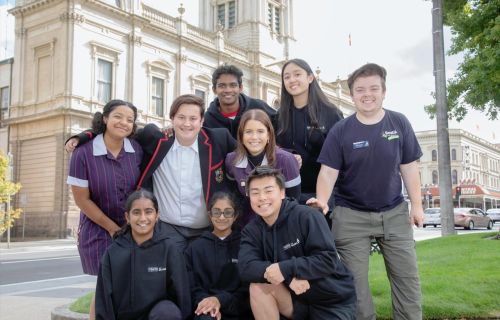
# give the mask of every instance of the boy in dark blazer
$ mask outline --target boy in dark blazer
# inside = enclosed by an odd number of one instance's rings
[[[152,191],[158,200],[161,223],[156,225],[162,232],[172,238],[179,250],[184,251],[188,244],[208,229],[209,223],[206,206],[212,194],[218,191],[231,190],[231,185],[226,176],[224,162],[225,156],[236,148],[236,142],[225,128],[203,128],[204,112],[204,100],[194,95],[187,94],[180,96],[174,100],[170,109],[170,117],[173,127],[173,132],[166,134],[153,124],[148,124],[145,128],[138,131],[135,137],[143,149],[144,154],[141,166],[142,173],[137,188],[143,188]],[[71,145],[84,143],[93,138],[93,132],[87,131],[75,136],[80,140],[69,139],[66,144],[66,149],[71,151]]]

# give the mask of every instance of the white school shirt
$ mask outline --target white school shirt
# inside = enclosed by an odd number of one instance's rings
[[[197,140],[190,146],[182,146],[176,138],[171,148],[153,175],[153,189],[158,201],[160,213],[160,220],[174,225],[197,229],[208,227],[209,223],[204,197]]]

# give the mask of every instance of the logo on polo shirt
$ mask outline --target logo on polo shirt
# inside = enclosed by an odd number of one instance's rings
[[[300,244],[300,241],[297,237],[296,241],[292,242],[289,243],[284,245],[283,248],[285,251],[295,246]]]
[[[384,131],[382,135],[382,137],[388,140],[389,141],[396,139],[399,139],[399,135],[396,129],[391,131]]]
[[[147,272],[149,273],[158,272],[162,272],[166,271],[166,267],[150,266],[147,268]]]

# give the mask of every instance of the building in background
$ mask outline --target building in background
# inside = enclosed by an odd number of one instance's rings
[[[278,107],[281,87],[280,68],[291,55],[289,44],[295,40],[293,32],[293,0],[202,0],[198,2],[199,26],[186,23],[184,15],[189,8],[179,7],[177,12],[164,12],[158,6],[162,1],[122,0],[18,0],[9,12],[15,17],[15,44],[10,91],[10,110],[7,117],[2,117],[2,128],[9,128],[9,148],[14,158],[14,178],[24,186],[14,204],[24,210],[24,225],[17,222],[12,234],[16,236],[23,227],[27,236],[64,237],[75,232],[78,225],[79,211],[65,182],[68,169],[69,155],[64,152],[63,143],[68,137],[89,127],[93,113],[100,110],[109,99],[116,98],[133,102],[139,109],[139,124],[154,123],[164,127],[168,122],[169,105],[179,94],[192,93],[204,98],[209,103],[214,97],[211,88],[211,74],[218,65],[225,63],[235,64],[244,71],[244,92]],[[353,108],[345,81],[338,79],[331,83],[320,80],[321,85],[331,100],[346,114],[351,113]]]
[[[7,155],[9,151],[8,147],[9,133],[9,128],[2,120],[9,118],[9,111],[11,92],[12,82],[11,84],[12,76],[12,72],[14,60],[12,57],[8,59],[2,60],[0,62],[0,154]]]
[[[451,169],[451,174],[455,207],[476,207],[486,209],[500,207],[500,146],[489,142],[461,129],[449,129]],[[427,204],[428,195],[431,195],[429,206],[439,206],[439,182],[437,142],[436,130],[415,132],[423,152],[419,165],[422,188],[422,194]]]

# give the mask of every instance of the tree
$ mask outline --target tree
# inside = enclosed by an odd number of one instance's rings
[[[21,189],[21,185],[18,183],[14,183],[7,180],[9,162],[8,158],[0,154],[0,235],[4,233],[7,229],[13,226],[14,220],[19,218],[22,212],[22,209],[16,209],[8,208],[7,205],[9,198],[14,195]],[[10,209],[10,212],[7,211]]]
[[[448,80],[447,90],[449,116],[459,121],[463,120],[469,108],[485,112],[489,119],[493,120],[497,119],[500,108],[500,11],[500,0],[444,0],[444,24],[451,27],[451,32],[453,36],[449,55],[457,54],[462,52],[464,56],[463,62],[459,65],[457,72],[453,78]],[[426,111],[433,117],[436,111],[436,105],[425,106]]]

